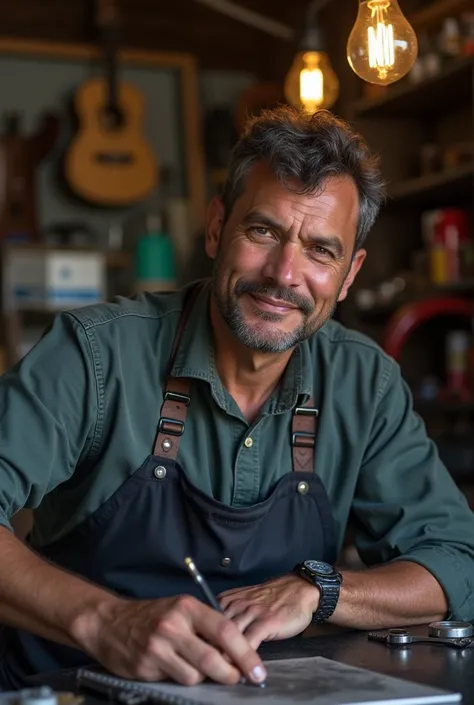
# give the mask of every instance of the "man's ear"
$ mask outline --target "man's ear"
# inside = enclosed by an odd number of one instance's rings
[[[220,238],[222,233],[225,213],[224,205],[221,199],[216,196],[211,201],[208,206],[206,214],[206,232],[205,247],[207,255],[212,259],[216,258],[219,247]]]
[[[342,288],[340,293],[338,297],[338,302],[343,301],[346,297],[351,286],[365,259],[367,254],[367,250],[360,248],[362,249],[357,250],[353,258],[349,272],[345,280]]]

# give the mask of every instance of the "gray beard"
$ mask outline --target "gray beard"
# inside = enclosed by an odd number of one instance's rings
[[[279,314],[262,311],[256,308],[254,312],[263,322],[275,322],[275,332],[269,336],[268,331],[260,331],[258,324],[249,327],[239,306],[239,297],[231,296],[224,300],[216,289],[216,279],[213,279],[213,294],[217,309],[224,320],[240,343],[249,348],[264,353],[280,353],[288,351],[307,339],[323,326],[332,316],[336,308],[336,303],[327,316],[311,320],[308,314],[303,314],[303,321],[295,330],[286,333],[278,330],[277,325],[283,318]]]

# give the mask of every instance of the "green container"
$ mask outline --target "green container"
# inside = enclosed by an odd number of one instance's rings
[[[159,232],[156,231],[145,234],[138,239],[135,258],[135,279],[140,288],[154,289],[171,288],[175,288],[177,276],[174,249],[172,241],[169,235],[163,231]]]

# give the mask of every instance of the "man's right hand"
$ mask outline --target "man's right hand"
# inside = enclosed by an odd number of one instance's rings
[[[194,685],[207,678],[226,684],[235,684],[243,677],[255,683],[265,680],[266,674],[261,659],[235,624],[222,614],[191,596],[187,595],[170,598],[136,601],[118,599],[102,604],[100,608],[83,614],[75,620],[72,635],[80,647],[110,671],[119,676],[138,680],[157,681],[169,678],[185,685]]]

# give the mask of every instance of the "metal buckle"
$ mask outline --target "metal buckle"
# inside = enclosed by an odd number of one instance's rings
[[[181,436],[184,431],[184,422],[178,420],[165,417],[161,417],[159,421],[159,431],[164,433],[168,435],[177,436]],[[165,429],[163,427],[165,423],[167,424],[171,424],[171,426],[177,426],[179,430]]]
[[[164,397],[164,401],[173,401],[178,403],[182,403],[188,406],[190,402],[190,397],[182,394],[170,391],[166,391]]]
[[[311,433],[305,432],[296,432],[292,434],[292,445],[298,447],[312,448],[315,444],[315,435]]]
[[[294,412],[295,414],[300,415],[313,415],[318,416],[319,414],[319,409],[312,407],[297,407]]]

